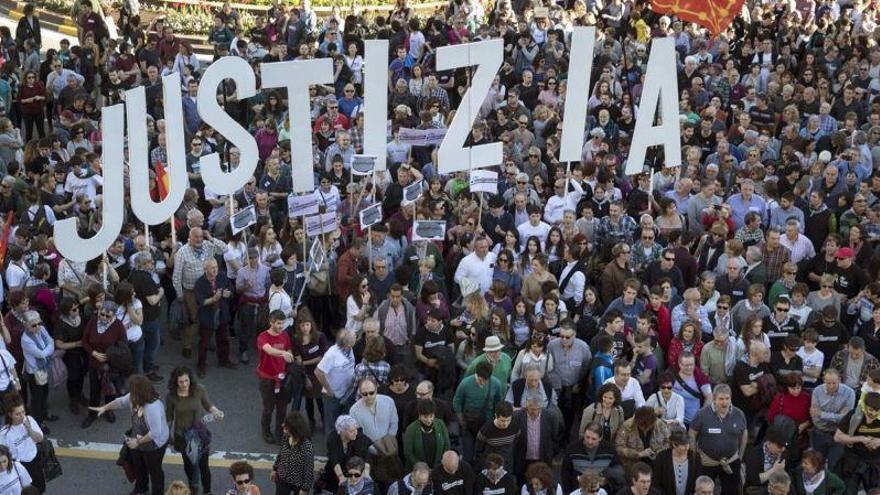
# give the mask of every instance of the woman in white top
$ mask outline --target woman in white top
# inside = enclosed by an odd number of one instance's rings
[[[277,267],[272,270],[270,274],[270,280],[271,284],[267,294],[268,308],[269,313],[275,310],[280,310],[285,314],[284,326],[285,331],[293,324],[294,311],[291,296],[285,292],[284,286],[287,280],[287,273],[285,269],[281,267]]]
[[[119,305],[116,310],[116,318],[122,323],[125,328],[130,350],[131,350],[135,374],[139,374],[143,373],[143,360],[145,343],[141,326],[143,322],[142,304],[140,300],[135,297],[133,286],[127,281],[121,281],[117,287],[114,298],[114,302]]]
[[[352,331],[359,336],[362,329],[364,320],[371,315],[374,307],[375,298],[370,290],[368,279],[359,275],[352,278],[350,293],[346,302],[346,316],[347,316],[345,328]]]
[[[266,225],[261,228],[257,243],[260,260],[264,265],[272,267],[278,267],[283,265],[280,255],[282,250],[281,244],[277,241],[277,237],[275,232],[271,225]]]
[[[9,448],[4,445],[0,445],[0,495],[20,495],[24,487],[31,486],[32,480],[28,472],[22,464],[18,461],[14,460],[10,452]]]
[[[237,273],[240,268],[244,266],[244,262],[247,252],[247,246],[241,240],[241,232],[233,235],[227,243],[223,256],[226,267],[226,275],[234,287]]]
[[[348,43],[346,54],[343,56],[346,64],[352,72],[352,82],[358,86],[363,85],[363,73],[364,61],[362,57],[358,52],[358,45],[354,42]]]
[[[769,338],[763,330],[763,321],[761,317],[753,314],[746,319],[739,336],[736,341],[736,355],[738,360],[746,362],[749,360],[748,353],[751,341],[757,341],[762,342],[769,350],[770,344]]]
[[[674,379],[670,373],[665,373],[659,377],[658,391],[649,396],[646,402],[647,406],[653,407],[658,417],[663,420],[668,424],[676,423],[684,427],[684,419],[685,407],[683,397],[673,391]]]
[[[27,472],[34,486],[44,492],[46,483],[43,471],[44,460],[38,454],[38,444],[44,440],[44,434],[37,421],[32,417],[26,414],[24,404],[19,395],[15,395],[6,400],[6,411],[5,415],[6,425],[0,428],[0,445],[7,446],[12,458],[20,462]]]

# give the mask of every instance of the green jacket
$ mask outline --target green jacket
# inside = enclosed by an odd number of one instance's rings
[[[404,454],[407,471],[411,470],[414,464],[418,462],[425,462],[426,458],[421,440],[420,420],[416,419],[407,428],[404,434],[403,441]],[[444,422],[440,419],[435,419],[433,424],[435,440],[434,464],[432,468],[438,466],[444,453],[450,448],[450,442],[448,430]]]
[[[843,480],[826,468],[825,473],[825,479],[813,493],[813,495],[846,495],[846,487]],[[801,469],[797,469],[794,474],[792,484],[795,495],[805,495],[803,477],[803,473]]]
[[[512,370],[512,359],[508,354],[502,353],[499,361],[493,368],[492,376],[498,379],[502,386],[502,396],[505,396],[507,391],[507,387],[509,383]],[[486,353],[484,353],[477,356],[469,365],[465,372],[464,376],[469,376],[474,374],[477,366],[480,362],[487,361]]]

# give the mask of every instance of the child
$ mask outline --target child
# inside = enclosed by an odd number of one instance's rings
[[[595,399],[597,393],[600,388],[608,378],[613,377],[613,366],[614,358],[611,356],[614,348],[614,339],[609,335],[601,331],[592,341],[591,346],[596,352],[590,365],[590,371],[588,378],[589,387],[586,392],[590,398]]]
[[[812,308],[806,304],[806,299],[809,292],[808,286],[804,283],[798,283],[790,290],[791,300],[791,304],[789,314],[800,326],[801,328],[805,328],[812,310]]]
[[[880,369],[876,369],[869,372],[865,381],[861,388],[861,397],[859,401],[859,407],[864,409],[865,398],[869,392],[875,392],[880,393]]]
[[[595,337],[591,343],[591,348],[596,348],[596,343],[599,336],[606,335],[611,338],[612,344],[612,348],[609,352],[613,360],[624,355],[627,342],[626,336],[628,332],[626,330],[622,313],[616,310],[612,310],[606,316],[606,324],[604,329]]]
[[[797,355],[802,360],[804,374],[803,379],[805,388],[810,390],[816,386],[821,375],[824,358],[824,354],[816,348],[818,342],[819,336],[815,329],[807,329],[803,334],[803,346],[797,351]]]
[[[636,333],[634,337],[634,342],[631,361],[633,365],[632,375],[638,380],[641,386],[644,396],[650,396],[653,392],[655,387],[653,379],[657,369],[657,363],[653,349],[653,343],[651,337],[642,333]]]

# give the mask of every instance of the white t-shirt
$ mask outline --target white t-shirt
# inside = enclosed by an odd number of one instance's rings
[[[8,447],[13,458],[22,462],[29,462],[33,461],[37,454],[37,445],[30,437],[23,423],[16,426],[6,425],[0,429],[0,444],[4,445]],[[44,435],[37,421],[32,417],[28,415],[25,420],[29,423],[32,430]]]
[[[11,288],[23,288],[27,280],[30,276],[29,272],[26,267],[13,263],[10,263],[5,273],[7,286]]]
[[[234,245],[231,243],[227,243],[224,254],[224,261],[226,265],[226,269],[227,277],[232,280],[236,279],[238,269],[245,265],[245,251],[247,248],[244,243],[239,242]],[[236,262],[236,266],[232,265]]]
[[[333,345],[327,351],[317,366],[327,377],[328,382],[332,388],[336,398],[341,399],[345,398],[354,385],[354,380],[355,376],[354,371],[355,363],[353,353],[350,349],[347,356],[337,345]]]
[[[268,294],[268,310],[270,313],[275,310],[281,310],[285,315],[285,329],[286,329],[293,324],[292,316],[293,314],[293,308],[291,296],[282,290],[277,292],[272,292]]]
[[[801,347],[796,353],[802,360],[804,369],[812,367],[818,367],[820,370],[823,366],[824,360],[824,353],[816,348],[812,353],[807,353],[804,347]],[[812,383],[816,383],[819,379],[813,379],[805,375],[803,380]]]
[[[0,495],[21,495],[23,487],[27,487],[31,485],[32,479],[24,466],[15,460],[9,471],[0,471]]]
[[[639,382],[634,378],[630,377],[625,388],[621,390],[621,401],[634,400],[636,408],[642,407],[646,402]],[[603,383],[615,383],[613,375]]]
[[[84,178],[76,176],[73,172],[69,172],[65,182],[64,191],[70,193],[75,198],[80,194],[85,194],[93,203],[97,195],[97,188],[103,186],[103,179],[101,175],[94,175]]]
[[[132,321],[126,307],[121,306],[117,308],[116,317],[122,322],[126,329],[127,338],[129,342],[136,342],[141,339],[143,333],[140,325],[132,325]],[[142,304],[139,299],[133,297],[132,306],[135,310],[142,310]]]
[[[8,351],[5,346],[5,344],[0,338],[0,343],[4,343],[0,351],[0,390],[6,390],[10,387],[10,383],[13,379],[13,374],[15,369],[16,361],[14,357]]]
[[[358,321],[353,318],[360,312],[360,308],[352,295],[349,295],[346,303],[346,316],[347,316],[345,328],[354,332],[359,336],[363,326],[363,321]]]

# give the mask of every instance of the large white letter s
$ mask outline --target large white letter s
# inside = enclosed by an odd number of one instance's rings
[[[120,104],[103,108],[102,113],[102,142],[103,184],[102,221],[100,230],[92,238],[82,239],[79,235],[76,217],[57,221],[54,225],[54,242],[63,257],[74,261],[85,262],[102,255],[110,246],[120,233],[123,224],[124,204],[124,185],[123,181],[124,167],[123,145],[124,107]],[[174,77],[179,80],[179,75]]]
[[[438,170],[442,173],[446,173],[498,165],[503,161],[503,150],[502,143],[498,142],[464,148],[463,146],[489,90],[495,75],[501,66],[503,58],[503,40],[497,39],[487,41],[442,47],[437,50],[437,70],[444,71],[463,67],[478,66],[472,77],[471,87],[465,91],[459,108],[454,117],[438,150]]]
[[[211,126],[228,140],[237,146],[241,153],[240,162],[236,169],[225,172],[221,170],[219,154],[215,152],[201,157],[201,171],[206,187],[220,195],[233,194],[243,186],[256,170],[258,159],[258,150],[255,138],[220,106],[216,97],[216,89],[225,78],[235,80],[238,100],[249,98],[256,94],[256,79],[252,67],[241,57],[223,57],[210,65],[201,79],[197,103],[199,113],[203,121]]]

